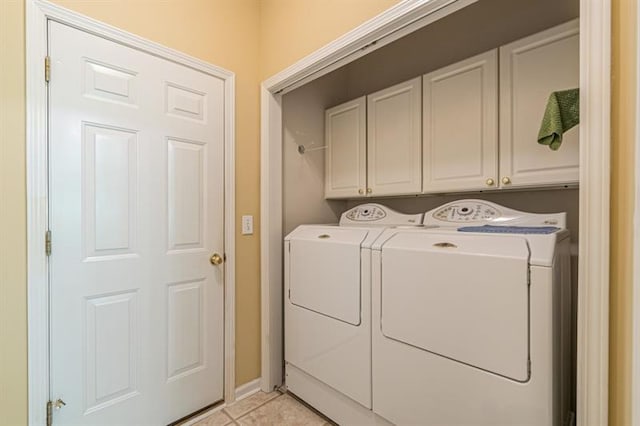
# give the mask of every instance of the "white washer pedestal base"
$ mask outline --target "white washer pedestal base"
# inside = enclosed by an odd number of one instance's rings
[[[286,385],[288,390],[337,423],[343,425],[393,425],[391,423],[349,398],[318,380],[300,370],[288,362],[286,365]]]

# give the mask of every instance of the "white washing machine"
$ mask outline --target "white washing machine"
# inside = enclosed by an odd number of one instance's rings
[[[371,379],[371,245],[384,230],[391,226],[417,227],[421,225],[422,214],[409,215],[399,213],[379,204],[363,204],[343,213],[338,225],[301,225],[285,238],[285,262],[284,266],[285,288],[285,362],[287,388],[340,424],[371,424],[380,421],[371,411],[372,402]]]
[[[423,224],[441,227],[437,229],[388,229],[378,238],[372,247],[373,317],[372,336],[373,370],[373,411],[398,425],[564,425],[569,416],[570,380],[570,334],[571,304],[569,233],[566,229],[566,214],[533,214],[516,211],[483,200],[461,200],[444,205],[425,214]]]

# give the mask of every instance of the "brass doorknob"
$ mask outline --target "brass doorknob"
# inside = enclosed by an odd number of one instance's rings
[[[367,194],[371,194],[372,193],[372,189],[371,188],[367,188]]]
[[[363,189],[359,189],[358,192],[358,194],[362,195],[364,193]]]
[[[511,181],[509,177],[503,177],[502,179],[502,183],[506,185],[511,184]]]
[[[486,181],[486,185],[489,186],[493,186],[495,183],[494,179],[490,178],[489,177]]]
[[[215,253],[210,257],[210,263],[217,266],[218,265],[222,264],[224,260],[223,259],[219,254]]]

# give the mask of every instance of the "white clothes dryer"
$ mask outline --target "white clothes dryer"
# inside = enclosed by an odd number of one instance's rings
[[[563,425],[569,415],[571,290],[569,236],[566,226],[566,214],[534,214],[515,211],[484,200],[462,200],[446,204],[425,214],[423,224],[440,226],[436,229],[387,229],[372,246],[373,317],[372,330],[373,411],[398,425]]]
[[[285,363],[287,388],[334,420],[340,423],[376,423],[371,411],[372,402],[371,383],[371,246],[377,237],[390,226],[421,227],[422,214],[407,215],[399,213],[379,204],[363,204],[343,213],[338,225],[301,225],[285,237],[284,247],[285,315]]]

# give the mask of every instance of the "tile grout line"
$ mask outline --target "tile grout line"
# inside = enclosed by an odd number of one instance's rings
[[[225,423],[225,426],[234,425],[238,425],[235,418],[229,413],[226,411],[226,407],[221,410],[230,420],[231,418],[231,422]]]
[[[279,391],[273,391],[281,394],[279,395],[278,395],[260,404],[246,412],[243,413],[236,418],[231,415],[227,410],[227,406],[221,410],[232,419],[234,424],[238,425],[240,424],[236,421],[239,420],[256,410],[279,398],[283,396],[284,394]]]
[[[241,415],[236,419],[234,419],[234,421],[239,420],[243,418],[251,413],[256,410],[274,401],[279,398],[284,394],[280,393],[280,395],[274,397],[246,412]]]

